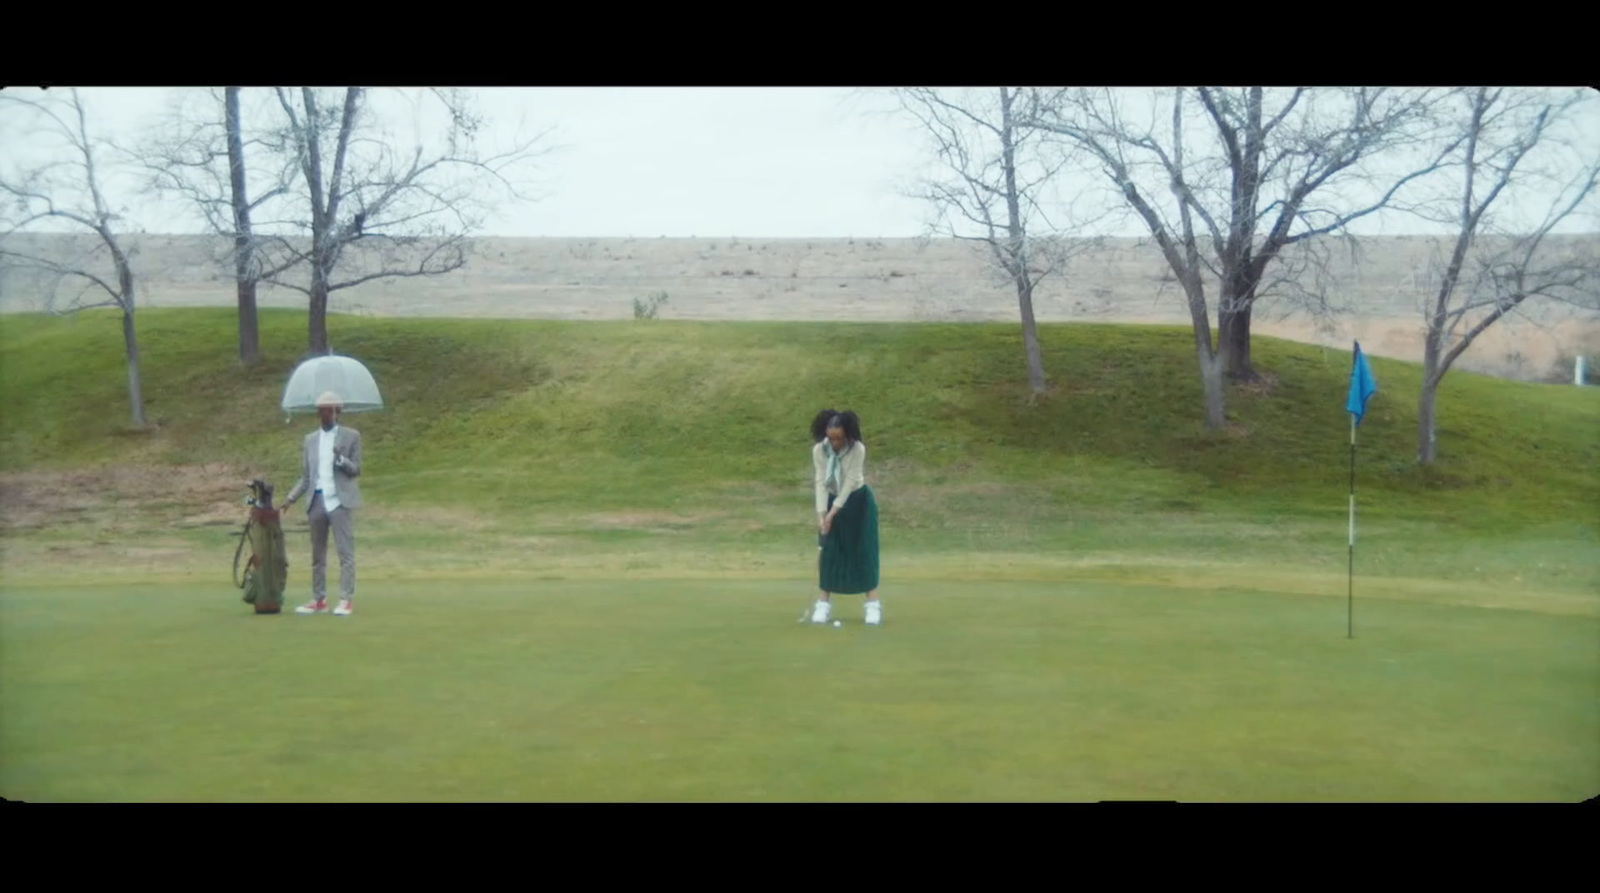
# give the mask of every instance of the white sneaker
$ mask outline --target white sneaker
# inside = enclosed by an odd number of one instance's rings
[[[823,624],[828,622],[830,614],[831,603],[820,599],[816,604],[812,613],[811,622],[815,624]]]
[[[319,600],[314,600],[295,609],[297,614],[307,615],[323,613],[327,611],[327,606],[325,601]]]
[[[865,622],[869,625],[880,625],[882,620],[882,614],[880,601],[875,599],[867,602],[865,606]]]
[[[351,599],[342,599],[337,608],[334,609],[333,614],[337,616],[350,616],[353,612],[353,604]]]

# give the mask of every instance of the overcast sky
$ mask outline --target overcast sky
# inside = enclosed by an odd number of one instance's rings
[[[479,91],[483,107],[502,129],[490,136],[508,137],[520,117],[534,130],[553,126],[560,149],[543,159],[538,177],[543,200],[508,210],[487,234],[514,236],[609,237],[898,237],[921,235],[928,220],[928,207],[899,193],[906,181],[929,163],[930,153],[906,120],[871,114],[873,106],[849,90],[824,88],[496,88]],[[175,91],[165,88],[85,88],[92,131],[119,141],[129,140],[166,108]],[[151,232],[198,231],[196,222],[129,198],[132,218]],[[1416,222],[1377,218],[1357,228],[1366,233],[1426,231]],[[14,138],[0,146],[0,166],[28,155],[27,141]],[[1131,220],[1117,229],[1120,235],[1147,235]],[[1600,116],[1585,125],[1600,141]]]

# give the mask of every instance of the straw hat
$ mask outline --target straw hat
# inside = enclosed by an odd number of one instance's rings
[[[340,397],[335,393],[331,391],[326,391],[316,400],[316,405],[319,409],[323,407],[331,407],[337,409],[343,409],[343,403]]]

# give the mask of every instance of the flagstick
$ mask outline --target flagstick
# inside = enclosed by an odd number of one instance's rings
[[[1355,471],[1356,449],[1356,420],[1353,414],[1351,420],[1351,463],[1349,509],[1349,567],[1348,590],[1348,605],[1347,609],[1349,629],[1347,637],[1353,639],[1353,560],[1355,516]]]

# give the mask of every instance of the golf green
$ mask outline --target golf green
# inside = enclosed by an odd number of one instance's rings
[[[24,801],[1081,801],[1139,799],[1198,801],[1578,801],[1600,791],[1599,619],[1389,600],[1358,601],[1356,638],[1347,638],[1344,598],[1081,583],[885,584],[885,626],[864,627],[859,596],[836,599],[842,630],[796,623],[811,594],[803,582],[544,582],[363,584],[355,617],[256,616],[225,586],[0,589],[0,793]]]

